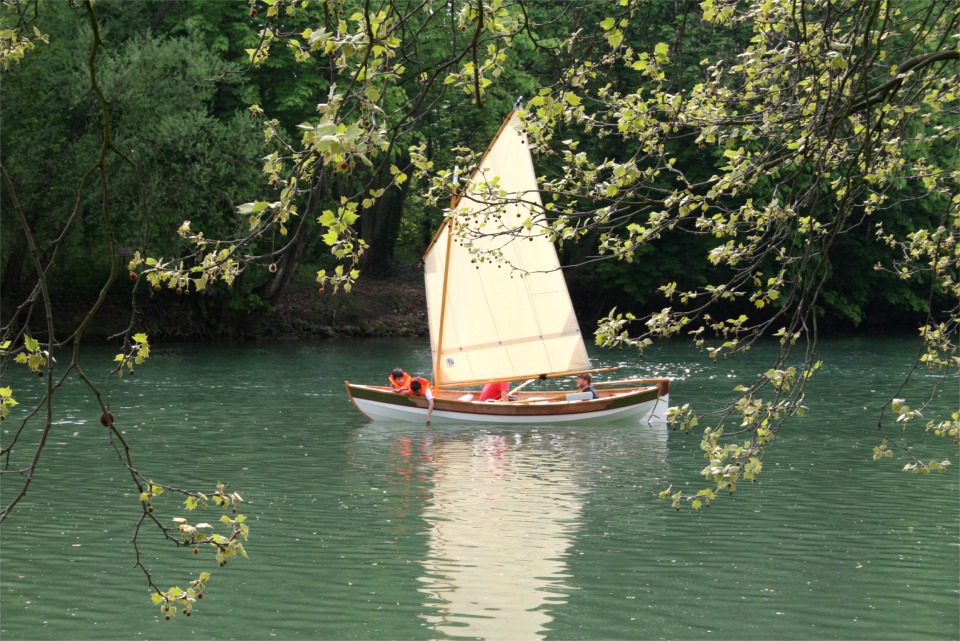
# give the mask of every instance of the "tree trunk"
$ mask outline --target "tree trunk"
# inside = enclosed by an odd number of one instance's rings
[[[361,262],[360,268],[364,276],[375,278],[385,278],[392,274],[395,247],[403,212],[403,206],[410,182],[411,170],[407,159],[401,159],[406,166],[407,180],[401,185],[392,187],[370,208],[361,211],[360,224],[360,236],[368,245]],[[380,170],[377,187],[379,188],[391,180],[389,165],[385,163]]]
[[[5,304],[15,304],[19,297],[23,275],[23,266],[26,259],[27,244],[24,239],[22,233],[18,233],[17,241],[11,245],[7,257],[6,263],[3,268],[2,286],[0,286],[0,294]]]
[[[308,202],[303,213],[295,223],[291,244],[275,264],[276,269],[268,281],[254,290],[254,293],[266,301],[271,301],[277,298],[288,284],[304,258],[314,246],[320,237],[319,226],[315,223],[316,211],[321,200],[321,196],[319,187],[320,181],[316,181]]]
[[[304,216],[296,224],[298,228],[292,245],[281,256],[275,264],[276,269],[268,281],[254,290],[254,293],[266,301],[271,301],[277,298],[288,284],[304,258],[314,246],[319,237],[319,227],[312,221],[306,221],[309,213],[305,212]]]
[[[149,28],[151,33],[156,32],[164,18],[169,11],[175,4],[175,0],[165,0],[156,11],[153,16]]]

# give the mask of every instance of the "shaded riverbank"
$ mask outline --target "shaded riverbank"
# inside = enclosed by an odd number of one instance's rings
[[[385,280],[361,278],[350,293],[321,292],[315,284],[290,284],[273,305],[266,305],[253,297],[232,301],[204,295],[177,296],[168,292],[139,292],[137,299],[138,318],[134,322],[134,330],[147,332],[153,341],[262,340],[281,340],[303,338],[419,336],[428,334],[425,292],[421,272],[411,268]],[[130,291],[111,294],[95,316],[84,334],[86,341],[100,342],[123,332],[130,323],[133,301]],[[58,336],[61,340],[73,333],[95,302],[96,297],[67,293],[53,296],[54,322]]]
[[[142,289],[137,296],[139,315],[133,328],[147,333],[153,342],[240,341],[269,341],[340,337],[359,338],[425,336],[429,333],[422,271],[412,266],[398,266],[389,279],[360,278],[350,293],[321,292],[315,283],[291,283],[273,304],[268,305],[253,295],[231,299],[208,295],[179,296],[169,291],[151,292]],[[889,309],[867,317],[858,327],[842,319],[823,317],[819,320],[821,332],[837,335],[885,333],[900,329],[912,333],[922,321],[922,315]],[[133,306],[130,286],[118,285],[97,314],[85,333],[85,340],[99,342],[122,333],[129,325]],[[96,300],[96,294],[82,295],[71,292],[53,294],[54,324],[60,341],[72,334]],[[571,289],[581,326],[590,334],[597,318],[609,311],[590,301],[582,286]],[[42,336],[41,318],[34,318],[31,336]]]

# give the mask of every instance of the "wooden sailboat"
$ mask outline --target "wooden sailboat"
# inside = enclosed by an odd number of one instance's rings
[[[525,382],[513,388],[518,400],[507,402],[479,402],[479,392],[468,388],[492,381],[520,382],[593,372],[556,253],[545,226],[532,158],[522,123],[514,110],[506,119],[461,193],[452,202],[451,209],[423,258],[433,365],[434,422],[501,423],[587,423],[664,416],[668,405],[669,379],[634,379],[611,384],[597,383],[599,398],[586,401],[576,390],[548,392],[522,391]],[[388,387],[347,383],[345,388],[356,407],[373,420],[425,421],[427,410],[427,399],[392,392]]]

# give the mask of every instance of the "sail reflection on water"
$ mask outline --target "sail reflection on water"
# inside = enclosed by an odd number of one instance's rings
[[[576,468],[564,452],[525,444],[521,435],[479,434],[471,441],[446,441],[435,444],[433,492],[422,514],[429,527],[429,556],[423,562],[425,573],[420,590],[426,597],[426,619],[433,630],[446,636],[492,639],[541,639],[553,618],[551,610],[564,603],[569,590],[566,557],[580,523],[582,491],[578,485]]]

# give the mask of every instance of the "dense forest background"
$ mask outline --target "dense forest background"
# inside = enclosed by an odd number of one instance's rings
[[[264,166],[277,141],[265,139],[258,111],[272,117],[279,138],[295,138],[300,124],[316,120],[317,107],[337,81],[322,62],[304,65],[295,55],[272,55],[259,65],[251,64],[250,50],[262,42],[263,10],[274,3],[147,0],[96,3],[101,43],[95,70],[111,115],[110,136],[135,165],[110,157],[107,170],[117,177],[111,184],[109,224],[99,212],[104,207],[100,192],[76,187],[95,180],[89,167],[102,142],[101,106],[87,71],[92,30],[79,7],[67,2],[39,2],[49,42],[24,57],[15,73],[3,73],[1,160],[7,177],[0,202],[0,291],[5,319],[33,285],[27,247],[6,185],[12,184],[41,251],[48,250],[72,216],[78,230],[57,246],[48,278],[53,300],[69,323],[71,305],[96,298],[114,259],[105,225],[112,225],[122,264],[136,251],[169,259],[189,255],[193,249],[178,231],[184,221],[211,237],[242,237],[248,224],[239,204],[273,197],[277,188],[265,175]],[[315,274],[338,263],[321,237],[325,230],[301,217],[285,238],[275,231],[253,241],[249,253],[260,257],[229,286],[219,281],[195,297],[174,287],[142,292],[143,321],[152,338],[231,338],[261,334],[293,307],[295,316],[320,315],[302,331],[338,333],[338,322],[355,334],[359,324],[374,332],[419,332],[416,265],[444,211],[425,197],[428,186],[410,171],[410,145],[419,144],[435,167],[452,167],[460,161],[458,147],[482,150],[516,101],[556,82],[556,43],[587,24],[601,23],[604,5],[578,2],[575,10],[559,11],[551,0],[524,4],[531,27],[512,35],[512,60],[485,91],[482,103],[461,92],[449,91],[398,131],[390,149],[394,164],[411,175],[359,214],[354,226],[367,247],[359,265],[362,285],[353,293],[382,304],[356,304],[315,286]],[[873,266],[891,261],[896,250],[874,239],[877,226],[897,235],[934,226],[943,214],[943,203],[918,193],[874,212],[871,218],[836,239],[815,311],[824,326],[843,328],[917,324],[930,305],[928,279],[905,280]],[[722,268],[706,259],[713,237],[694,233],[646,243],[630,261],[595,261],[600,231],[565,240],[559,248],[581,323],[588,328],[613,307],[640,316],[665,306],[658,288],[673,280],[679,289],[697,288],[714,279]],[[717,57],[750,33],[709,33],[690,27],[690,3],[652,0],[625,34],[639,48],[674,41],[679,66],[695,66],[705,56]],[[378,180],[374,168],[352,164],[319,185],[312,207],[318,211]],[[418,85],[435,57],[438,66],[446,53],[430,51],[432,34],[425,30],[420,41],[422,60],[390,87],[394,104],[418,100]],[[670,150],[688,176],[709,176],[717,160],[714,152],[678,139]],[[568,134],[597,158],[617,158],[627,153],[615,138],[592,138],[572,128]],[[99,312],[101,326],[129,307],[133,281],[119,277],[110,288],[111,305]],[[316,22],[333,4],[316,3],[282,19],[292,34]],[[537,167],[544,180],[562,172],[555,159],[544,157]],[[410,323],[363,323],[363,316],[390,314],[406,317]],[[727,303],[729,315],[752,305],[741,299]],[[694,76],[676,79],[693,87]],[[626,74],[612,82],[627,84]]]

